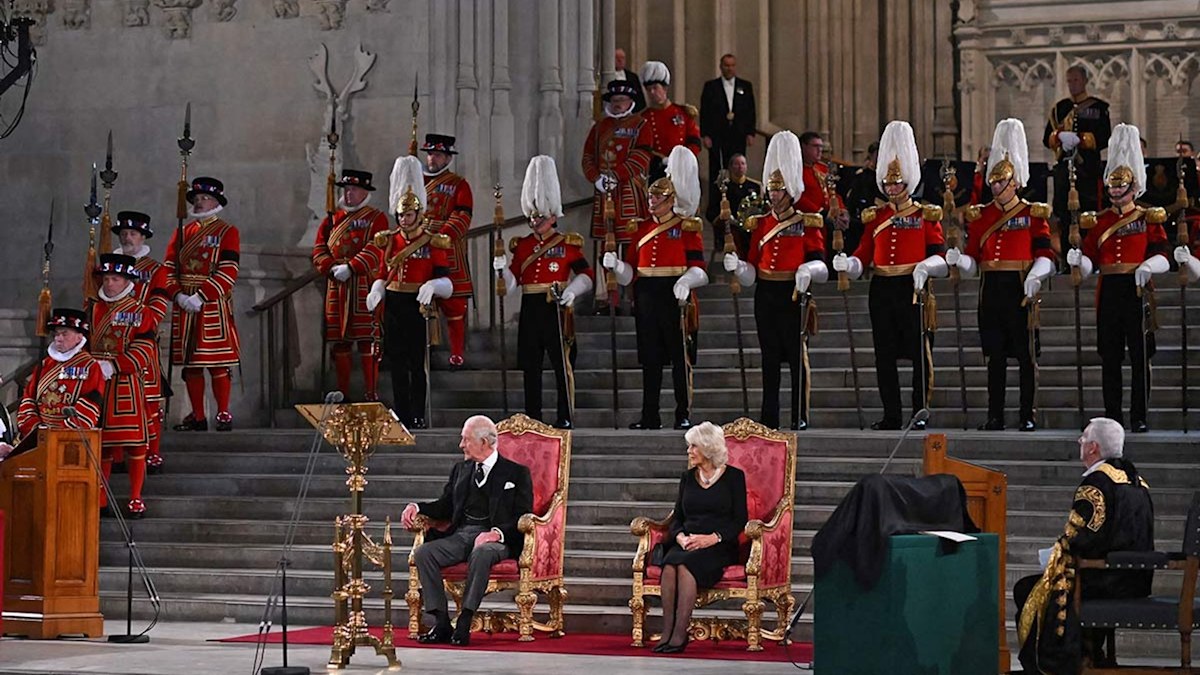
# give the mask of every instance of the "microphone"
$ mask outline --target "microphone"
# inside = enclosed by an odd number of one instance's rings
[[[63,408],[63,413],[65,418],[71,419],[77,417],[79,414],[77,410],[74,405],[68,405]]]
[[[915,413],[905,428],[899,440],[889,455],[885,463],[879,473],[882,474],[886,471],[902,444],[916,423],[927,421],[930,415],[930,411],[925,407]]]
[[[324,403],[327,405],[337,404],[342,402],[345,398],[343,392],[336,390],[328,392],[324,398]]]

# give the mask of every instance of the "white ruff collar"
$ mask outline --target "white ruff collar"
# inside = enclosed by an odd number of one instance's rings
[[[151,251],[149,244],[142,244],[140,248],[135,252],[131,254],[125,252],[123,248],[119,246],[112,253],[118,254],[129,255],[136,259],[140,259],[149,255]]]
[[[55,349],[53,343],[48,345],[47,352],[51,358],[60,363],[68,361],[78,354],[87,345],[87,338],[83,337],[77,346],[66,352],[61,352]]]
[[[134,289],[134,284],[132,281],[120,292],[116,296],[112,297],[107,296],[102,288],[97,290],[97,295],[103,300],[110,303],[118,301],[128,296]]]
[[[196,219],[203,219],[214,215],[222,211],[224,207],[219,205],[213,209],[209,211],[202,212],[198,212],[191,210],[190,216]]]
[[[352,206],[347,205],[344,199],[344,195],[338,198],[338,204],[339,209],[350,212],[366,207],[370,201],[371,195],[369,194],[356,206],[350,207]]]

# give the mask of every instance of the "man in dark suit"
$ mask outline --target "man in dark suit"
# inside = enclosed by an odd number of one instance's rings
[[[530,472],[527,467],[500,456],[497,450],[497,430],[493,421],[483,416],[473,416],[464,423],[460,444],[465,459],[454,466],[441,496],[433,502],[407,504],[402,514],[402,526],[409,527],[418,513],[438,521],[450,521],[450,527],[436,539],[422,544],[413,554],[421,584],[424,610],[434,618],[434,627],[417,639],[421,643],[448,643],[458,646],[469,645],[471,621],[483,598],[492,566],[507,558],[517,558],[522,551],[524,538],[517,528],[518,518],[532,510],[533,493]],[[460,616],[452,632],[441,569],[465,561],[469,564]]]
[[[641,82],[638,75],[634,71],[627,69],[627,64],[625,51],[621,48],[616,48],[614,53],[615,77],[614,79],[627,81],[632,85],[635,91],[633,97],[634,103],[632,111],[636,113],[646,108],[646,101]]]
[[[701,97],[700,112],[700,126],[703,145],[709,152],[709,184],[715,185],[720,171],[725,168],[734,154],[745,154],[747,146],[753,144],[756,125],[756,109],[752,85],[749,81],[736,77],[736,56],[726,53],[720,60],[721,76],[705,83]]]

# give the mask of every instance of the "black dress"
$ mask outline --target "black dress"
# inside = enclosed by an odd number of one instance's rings
[[[697,468],[688,469],[681,478],[673,519],[665,542],[664,565],[684,565],[694,575],[699,589],[712,588],[721,578],[724,567],[737,564],[739,549],[738,538],[747,523],[747,497],[744,472],[727,464],[722,474],[715,483],[706,489],[701,486],[696,476]],[[679,533],[692,534],[720,534],[721,542],[713,546],[688,552],[678,545],[676,538]]]

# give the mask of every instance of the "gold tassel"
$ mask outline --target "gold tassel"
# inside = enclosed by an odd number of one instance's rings
[[[95,246],[89,246],[85,260],[85,267],[83,277],[83,296],[85,303],[89,300],[97,297],[98,288],[94,271],[97,264],[97,250]]]
[[[442,345],[441,324],[442,316],[440,311],[436,310],[432,310],[430,329],[430,346],[435,347]]]
[[[48,333],[46,325],[50,319],[52,304],[52,296],[49,286],[44,286],[39,295],[35,331],[36,337],[46,337]]]
[[[810,298],[807,303],[807,312],[804,320],[805,332],[810,337],[816,336],[819,332],[819,310],[815,299]]]
[[[937,304],[936,297],[931,291],[927,291],[924,306],[924,319],[927,332],[936,332],[938,327],[937,314]]]
[[[1080,200],[1078,191],[1073,184],[1068,193],[1068,211],[1078,211],[1080,208]]]
[[[1185,185],[1181,181],[1177,188],[1176,200],[1174,206],[1177,209],[1185,209],[1189,204],[1189,199]]]

